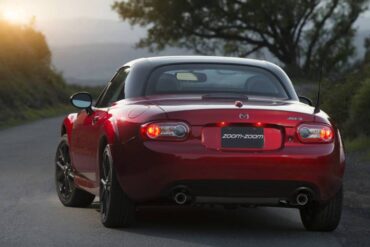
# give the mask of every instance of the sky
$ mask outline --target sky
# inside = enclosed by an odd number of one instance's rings
[[[142,27],[132,27],[127,23],[120,20],[117,13],[110,8],[115,1],[124,1],[122,0],[0,0],[0,16],[6,14],[8,20],[12,20],[19,23],[28,23],[32,17],[35,17],[36,23],[35,27],[45,35],[48,44],[52,51],[53,63],[58,70],[63,72],[66,77],[87,80],[91,78],[106,78],[112,74],[120,64],[134,58],[145,56],[153,56],[146,51],[134,49],[134,45],[138,40],[146,35],[146,29]],[[357,47],[360,47],[358,51],[360,57],[364,51],[363,46],[363,40],[370,32],[370,9],[356,22],[355,26],[359,28],[359,36],[355,42]],[[164,53],[158,55],[175,55],[184,54],[183,50],[166,51],[170,54]]]
[[[0,0],[0,11],[5,9],[10,10],[16,10],[30,17],[35,15],[38,20],[63,19],[88,18],[101,19],[118,20],[118,15],[110,9],[115,0]],[[365,15],[370,17],[370,10],[368,10]]]
[[[107,19],[114,20],[118,20],[118,15],[111,10],[111,5],[116,1],[112,0],[0,0],[0,10],[15,10],[30,17],[35,16],[37,20],[69,19],[82,18]]]
[[[116,0],[0,0],[0,15],[5,15],[6,19],[13,19],[13,22],[24,23],[29,23],[32,17],[35,17],[36,24],[36,28],[42,32],[46,37],[48,43],[51,48],[63,46],[80,45],[95,43],[128,43],[135,44],[145,33],[145,29],[141,28],[133,28],[127,23],[122,22],[116,12],[112,10],[111,6]]]
[[[0,14],[5,13],[9,19],[13,19],[17,22],[29,22],[32,16],[36,18],[36,27],[46,36],[48,43],[51,47],[55,47],[86,44],[89,43],[136,43],[140,38],[145,36],[146,28],[136,27],[132,28],[129,24],[121,21],[116,12],[111,9],[112,4],[116,1],[123,1],[121,0],[0,0]],[[367,16],[367,18],[360,18],[356,24],[359,29],[370,30],[370,9],[362,16]]]

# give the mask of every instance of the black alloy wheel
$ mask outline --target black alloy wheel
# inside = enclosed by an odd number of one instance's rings
[[[70,153],[67,136],[63,135],[59,144],[57,150],[55,158],[55,180],[57,193],[59,198],[63,205],[73,207],[86,207],[90,205],[93,201],[95,197],[94,195],[87,192],[76,187],[74,181],[74,176],[73,169],[71,163]]]
[[[135,220],[135,211],[136,211],[134,202],[125,194],[120,185],[117,178],[117,174],[115,172],[113,164],[113,159],[110,150],[109,146],[107,145],[104,150],[102,154],[100,174],[100,208],[101,220],[103,225],[109,228],[123,227],[127,227],[133,224]]]

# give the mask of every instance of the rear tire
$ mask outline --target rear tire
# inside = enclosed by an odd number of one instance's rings
[[[100,211],[102,224],[106,227],[111,228],[123,227],[127,227],[133,224],[135,219],[135,206],[134,204],[123,191],[117,179],[117,176],[114,168],[113,167],[113,160],[110,151],[109,146],[106,146],[103,152],[100,176],[101,179],[100,184]]]
[[[63,205],[69,207],[86,207],[90,205],[93,201],[95,197],[94,195],[75,187],[73,177],[73,173],[72,169],[68,142],[67,135],[63,135],[57,149],[55,160],[55,180],[57,193],[60,200]]]
[[[330,201],[323,205],[316,204],[312,204],[304,208],[300,209],[300,213],[303,224],[306,230],[313,231],[334,231],[339,224],[341,216],[342,208],[343,195],[343,191],[342,187],[337,193]]]

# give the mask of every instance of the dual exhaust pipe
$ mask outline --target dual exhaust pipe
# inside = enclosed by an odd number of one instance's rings
[[[301,206],[306,206],[311,200],[313,195],[311,190],[306,188],[301,188],[303,189],[298,189],[296,195],[294,199],[295,200],[294,204]],[[183,189],[177,189],[179,190],[174,190],[173,196],[173,200],[176,204],[180,205],[184,205],[190,202],[191,201],[191,197],[187,190]]]

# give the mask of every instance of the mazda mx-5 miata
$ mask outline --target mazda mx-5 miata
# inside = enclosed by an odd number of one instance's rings
[[[85,92],[76,93],[71,98],[71,103],[81,111],[66,116],[61,128],[61,139],[56,156],[56,187],[59,198],[65,206],[84,207],[92,203],[95,196],[99,196],[101,220],[106,227],[126,227],[134,222],[136,207],[144,205],[222,205],[227,208],[236,207],[273,206],[299,208],[304,228],[315,231],[333,231],[340,222],[343,195],[342,184],[345,162],[343,147],[339,131],[325,112],[315,109],[308,98],[298,97],[289,78],[281,68],[269,62],[249,59],[199,56],[180,56],[137,59],[124,65],[107,85],[94,104],[91,96]]]

